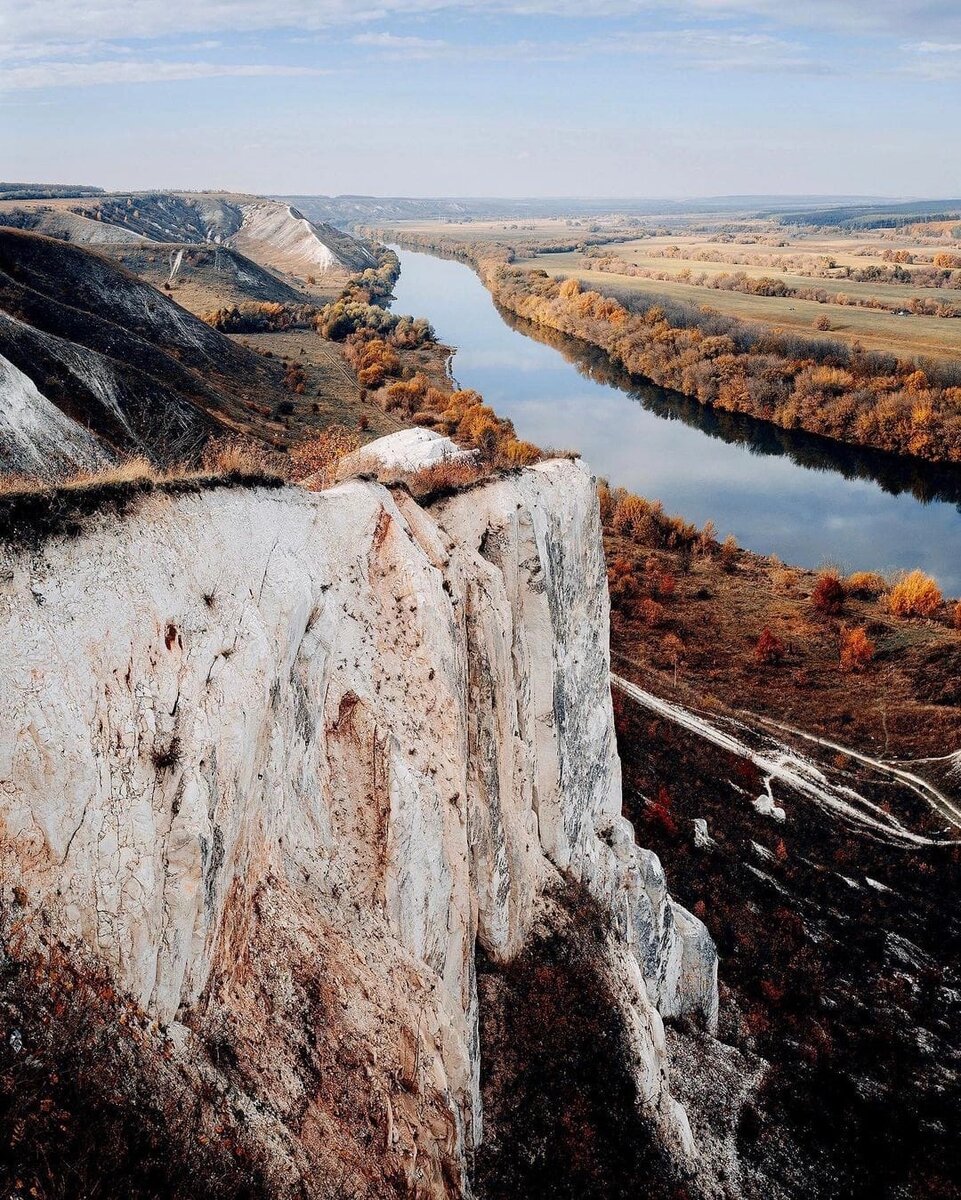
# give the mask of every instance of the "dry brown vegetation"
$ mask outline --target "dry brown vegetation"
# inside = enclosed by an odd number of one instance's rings
[[[836,572],[826,571],[819,575],[812,594],[812,605],[820,613],[828,615],[838,615],[843,611],[846,595],[845,588]]]
[[[879,576],[848,577],[841,614],[818,611],[813,600],[820,581],[837,575],[784,567],[780,562],[736,549],[726,558],[715,540],[671,541],[670,530],[642,524],[639,538],[614,528],[608,508],[604,527],[612,611],[611,642],[614,669],[661,694],[672,695],[695,707],[739,709],[770,716],[864,749],[918,756],[940,754],[961,742],[961,645],[952,607],[942,604],[924,619],[892,611],[886,584]],[[684,650],[675,657],[664,642],[673,634]],[[930,596],[926,587],[911,593]]]
[[[329,486],[334,482],[337,467],[342,458],[360,447],[360,439],[357,433],[343,426],[335,425],[315,437],[293,448],[290,455],[291,478],[308,490],[317,491]]]
[[[738,292],[746,295],[811,300],[824,304],[943,318],[961,318],[961,305],[953,300],[942,300],[926,297],[882,296],[851,291],[833,291],[822,286],[805,286],[789,283],[779,276],[753,275],[743,272],[693,272],[688,268],[674,272],[626,263],[615,254],[604,257],[587,257],[581,265],[582,269],[623,276],[672,282],[718,291]],[[899,284],[904,283],[921,288],[957,288],[959,283],[955,272],[945,270],[910,273],[896,267],[892,269],[852,272],[846,277],[855,283],[880,282]],[[830,318],[823,316],[817,319],[817,329],[830,329]]]
[[[317,316],[316,306],[276,302],[244,302],[201,312],[200,317],[205,323],[225,333],[248,333],[275,332],[291,328],[307,328]]]

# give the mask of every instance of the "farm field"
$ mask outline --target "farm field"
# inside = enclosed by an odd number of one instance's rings
[[[630,219],[613,214],[604,218],[503,221],[408,221],[392,226],[397,236],[449,249],[470,248],[473,258],[483,257],[482,244],[513,249],[515,266],[578,278],[584,287],[636,297],[666,297],[710,308],[727,316],[809,336],[827,335],[903,358],[954,359],[961,353],[961,317],[934,314],[931,308],[961,311],[961,251],[956,222],[847,233],[836,229],[800,229],[753,217],[705,216],[678,221],[676,217]],[[774,279],[793,291],[820,293],[820,298],[756,295],[716,285],[719,277],[739,275],[747,280]],[[884,276],[879,280],[847,277],[874,270]],[[955,286],[929,286],[940,270],[940,280]],[[909,311],[922,305],[928,312]]]
[[[549,275],[577,277],[586,287],[638,296],[667,296],[686,302],[700,304],[741,320],[766,322],[779,328],[817,336],[817,319],[827,316],[830,323],[830,336],[852,342],[859,341],[867,349],[890,352],[902,356],[953,358],[961,354],[961,320],[912,315],[904,316],[877,310],[819,303],[813,300],[759,296],[672,281],[629,276],[612,272],[584,269],[584,254],[576,252],[567,254],[544,254],[518,259],[516,265],[525,268],[545,270]],[[658,260],[665,270],[677,264],[669,260]],[[878,294],[879,285],[866,285],[874,294]],[[846,285],[836,289],[853,292],[853,288]],[[830,281],[822,281],[830,288],[835,285]],[[806,286],[818,281],[804,280]]]

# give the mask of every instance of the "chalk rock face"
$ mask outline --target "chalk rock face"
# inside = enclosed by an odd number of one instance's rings
[[[447,461],[459,461],[475,457],[474,452],[458,447],[448,438],[432,430],[416,426],[379,439],[346,456],[338,466],[338,477],[342,480],[369,473],[385,476],[414,472]]]
[[[107,465],[112,458],[103,444],[87,430],[44,397],[30,378],[0,354],[0,471],[48,476],[80,468],[94,468]]]
[[[622,812],[609,689],[607,589],[593,479],[578,462],[552,461],[450,497],[427,510],[373,482],[349,481],[325,492],[220,490],[149,498],[125,518],[95,517],[83,534],[27,551],[6,550],[0,563],[0,705],[0,878],[68,944],[92,949],[136,1002],[163,1024],[183,1029],[183,1054],[200,1017],[218,1009],[267,1021],[263,1056],[282,1058],[267,1017],[286,1003],[282,955],[260,983],[244,952],[296,927],[303,952],[337,964],[338,1013],[364,1048],[371,1096],[384,1093],[388,1151],[418,1172],[422,1194],[445,1196],[463,1190],[468,1150],[482,1138],[475,947],[504,962],[524,947],[541,895],[562,876],[579,880],[609,916],[608,970],[632,1034],[639,1098],[676,1153],[693,1154],[686,1117],[669,1092],[661,1017],[688,1012],[716,1020],[716,958],[704,926],[669,899],[658,858],[637,846]],[[298,1088],[293,1072],[264,1061],[270,1103],[281,1124]],[[427,1143],[401,1119],[408,1092],[418,1091],[437,1118]],[[393,1096],[397,1075],[416,1061],[416,1084]],[[310,1173],[287,1131],[283,1154]]]

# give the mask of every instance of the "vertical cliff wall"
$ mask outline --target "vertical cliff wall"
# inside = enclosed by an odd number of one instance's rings
[[[420,508],[404,491],[354,479],[323,493],[225,490],[146,498],[126,518],[94,517],[80,536],[4,550],[0,567],[0,705],[0,871],[18,937],[43,956],[53,940],[67,955],[103,964],[153,1037],[209,1087],[229,1119],[239,1121],[273,1195],[296,1195],[336,1169],[362,1195],[466,1195],[470,1154],[483,1137],[476,955],[507,964],[523,951],[560,885],[578,885],[603,917],[602,969],[627,1034],[638,1110],[680,1160],[695,1155],[684,1112],[671,1096],[661,1017],[690,1013],[716,1021],[716,957],[704,927],[670,900],[658,859],[638,846],[620,811],[620,780],[609,693],[608,601],[594,484],[581,463],[552,461]],[[374,445],[383,464],[411,448],[404,435]]]

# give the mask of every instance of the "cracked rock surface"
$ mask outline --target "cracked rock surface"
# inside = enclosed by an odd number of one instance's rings
[[[244,1089],[259,1099],[249,1120],[276,1161],[278,1196],[315,1172],[338,1119],[370,1124],[371,1136],[341,1156],[371,1195],[388,1195],[400,1176],[422,1196],[465,1195],[469,1154],[483,1137],[475,955],[507,963],[524,948],[548,892],[563,877],[586,889],[608,919],[607,970],[630,1033],[638,1100],[672,1153],[684,1161],[697,1154],[683,1109],[671,1094],[662,1016],[698,1015],[711,1029],[717,1018],[716,956],[705,927],[671,900],[657,856],[637,846],[622,810],[609,687],[608,600],[594,481],[582,464],[561,459],[489,482],[421,509],[405,492],[353,479],[322,493],[228,490],[146,498],[127,517],[94,517],[80,535],[4,554],[0,572],[0,878],[63,943],[94,954],[138,1006],[174,1034],[178,1054],[189,1056],[201,1031],[221,1021],[243,1031]],[[307,1073],[289,1047],[311,970],[323,991],[323,1017],[350,1058]],[[339,1069],[365,1081],[364,1113],[338,1117],[326,1091]]]

